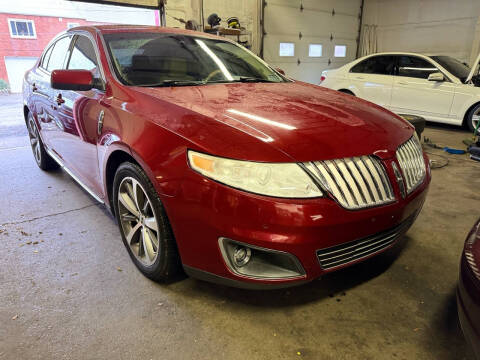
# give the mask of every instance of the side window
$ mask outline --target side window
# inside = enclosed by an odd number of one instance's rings
[[[67,36],[60,39],[56,42],[51,53],[49,61],[48,60],[47,70],[51,72],[56,69],[63,69],[66,56],[70,43],[70,37]]]
[[[44,69],[47,69],[47,67],[49,60],[51,54],[54,47],[53,45],[48,48],[48,49],[45,53],[43,57],[41,62],[40,67]]]
[[[417,78],[427,79],[430,74],[434,72],[438,72],[438,69],[433,65],[427,61],[417,57],[409,56],[400,56],[398,63],[398,76],[412,77]]]
[[[376,57],[371,57],[355,65],[349,72],[356,73],[376,74],[383,75],[392,75],[394,66],[394,56],[374,56]]]
[[[98,76],[98,67],[96,55],[94,47],[91,41],[86,37],[81,35],[76,38],[74,46],[72,50],[70,59],[68,65],[67,69],[82,70],[88,70],[92,71],[94,75]]]

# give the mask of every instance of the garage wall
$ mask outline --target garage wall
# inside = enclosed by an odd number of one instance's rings
[[[260,1],[258,0],[203,0],[204,14],[204,20],[206,25],[209,14],[216,13],[222,19],[221,26],[227,27],[226,20],[230,17],[235,16],[239,18],[240,24],[252,35],[248,36],[242,36],[239,40],[244,41],[248,39],[252,46],[251,50],[255,53],[259,55],[260,47],[259,25],[260,21],[259,17]],[[174,18],[180,18],[185,20],[194,19],[200,24],[201,20],[200,9],[201,0],[169,0],[166,5],[166,21],[168,27],[176,27],[183,28],[186,26]],[[232,39],[236,39],[236,37],[229,37]]]
[[[287,75],[295,79],[318,84],[323,70],[337,68],[355,59],[356,55],[361,0],[268,0],[265,9],[264,59],[272,65],[283,69]],[[343,48],[345,52],[335,52],[336,47]],[[315,47],[311,52],[311,46]]]
[[[406,51],[449,55],[469,63],[473,57],[472,52],[477,53],[480,40],[480,0],[473,0],[365,0],[364,7],[363,24],[377,25],[377,39],[378,51]]]

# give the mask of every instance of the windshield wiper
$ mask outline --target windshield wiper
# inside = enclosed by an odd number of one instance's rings
[[[240,76],[238,79],[228,80],[221,80],[209,81],[206,83],[229,83],[244,82],[242,83],[253,82],[251,83],[258,82],[271,83],[276,82],[271,80],[253,77]]]
[[[242,76],[236,81],[245,82],[264,82],[269,83],[276,82],[271,80],[261,78],[251,77]]]
[[[195,86],[202,85],[206,84],[206,82],[201,80],[173,80],[167,79],[169,80],[164,80],[160,82],[151,84],[145,84],[139,85],[137,86],[148,87],[159,87],[180,86]]]

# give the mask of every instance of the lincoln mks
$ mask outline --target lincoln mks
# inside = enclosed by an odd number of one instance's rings
[[[77,27],[60,34],[47,46],[36,66],[25,75],[23,109],[35,160],[43,171],[61,166],[94,198],[105,205],[115,215],[124,244],[136,266],[146,277],[163,282],[182,269],[191,276],[234,286],[253,288],[274,288],[300,284],[381,253],[396,244],[414,221],[424,202],[431,175],[428,160],[411,125],[391,112],[369,102],[331,90],[289,79],[239,44],[223,38],[192,31],[154,27],[101,25]]]

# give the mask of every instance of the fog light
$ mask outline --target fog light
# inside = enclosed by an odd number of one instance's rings
[[[304,276],[305,272],[302,266],[296,257],[291,254],[286,252],[263,248],[248,244],[244,244],[233,240],[221,237],[219,240],[219,244],[222,255],[229,269],[236,274],[253,278],[274,279],[296,278]]]
[[[251,249],[246,247],[241,246],[237,246],[234,251],[233,256],[234,261],[236,266],[241,267],[245,265],[250,261],[251,257]]]

